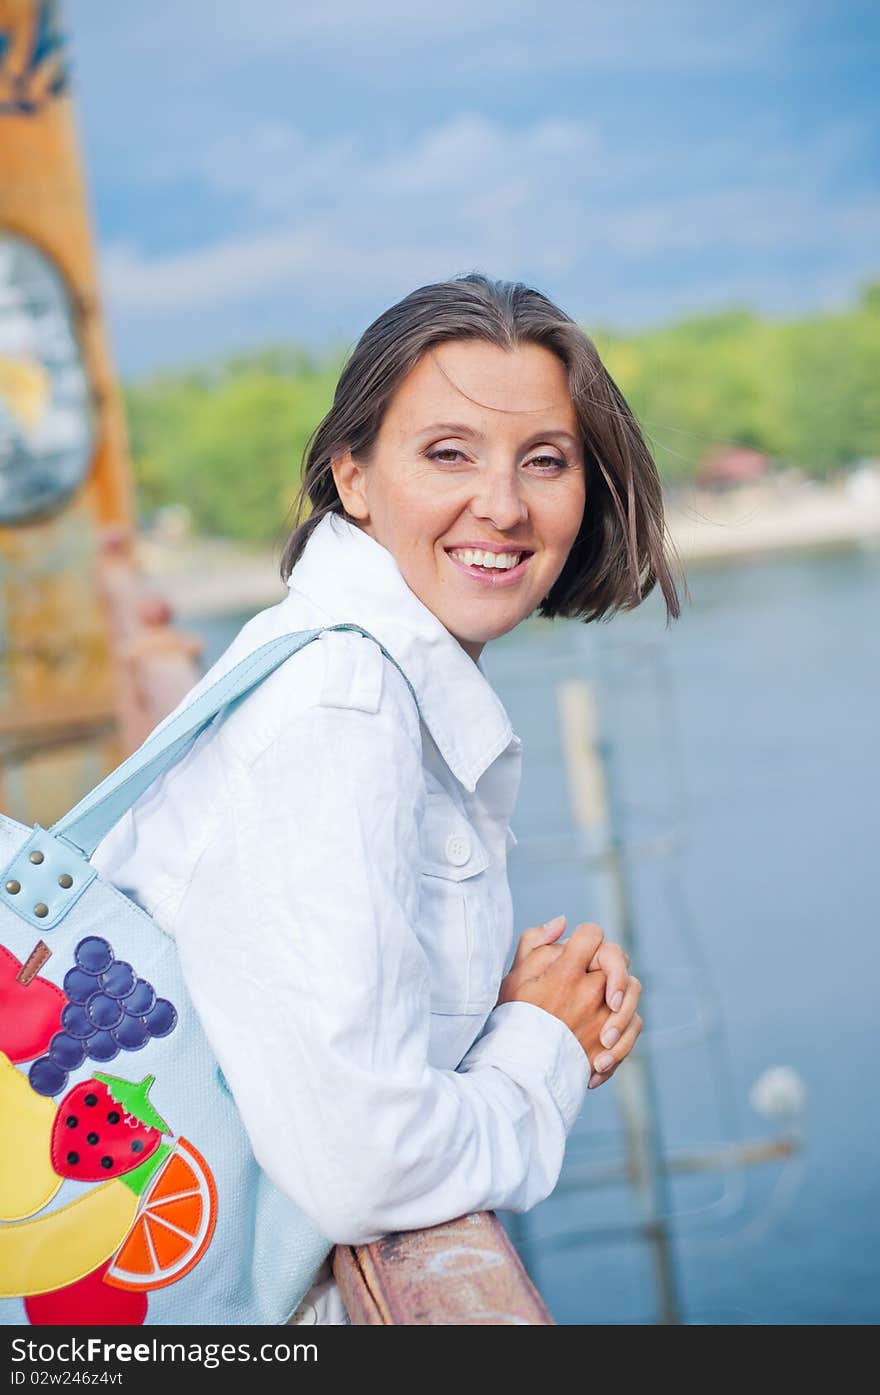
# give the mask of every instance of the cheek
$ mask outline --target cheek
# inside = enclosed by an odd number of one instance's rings
[[[555,547],[567,554],[576,539],[581,526],[585,504],[585,494],[582,483],[576,488],[572,488],[566,495],[555,500],[553,509],[545,518],[547,544]]]
[[[449,520],[446,514],[440,514],[437,509],[427,508],[423,504],[404,511],[398,520],[396,556],[399,564],[406,577],[423,583],[435,575],[439,567],[439,554],[442,550],[441,540],[448,535],[449,528],[455,519]]]
[[[451,499],[421,499],[413,508],[410,514],[408,526],[410,536],[413,540],[413,550],[425,558],[442,549],[443,541],[455,533],[457,523],[463,512],[463,507],[458,501]]]
[[[565,542],[565,550],[567,554],[575,542],[580,531],[583,520],[583,505],[569,518]]]

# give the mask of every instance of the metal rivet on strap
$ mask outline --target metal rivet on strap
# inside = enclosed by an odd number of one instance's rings
[[[13,879],[6,882],[5,887],[6,890],[9,894],[14,895],[20,892],[21,888],[20,882]]]
[[[34,914],[40,918],[45,918],[48,914],[48,906],[44,903],[37,903],[34,907]]]
[[[68,890],[73,884],[73,877],[69,874],[63,874],[58,877],[58,882],[61,887]]]
[[[41,864],[44,860],[44,854],[38,850],[30,851],[29,859],[32,864]]]

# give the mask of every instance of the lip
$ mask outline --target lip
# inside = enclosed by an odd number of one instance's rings
[[[453,566],[461,573],[471,578],[483,586],[496,589],[514,585],[523,577],[533,553],[521,548],[513,549],[509,546],[463,543],[454,545],[456,550],[471,547],[497,554],[514,550],[524,552],[520,561],[513,569],[488,571],[473,565],[468,565],[451,556],[448,548],[445,553]]]

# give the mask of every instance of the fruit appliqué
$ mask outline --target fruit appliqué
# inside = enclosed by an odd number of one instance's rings
[[[87,1057],[102,1064],[124,1051],[136,1051],[176,1029],[178,1012],[98,934],[80,939],[61,988],[37,975],[52,951],[40,940],[24,963],[0,945],[0,1120],[14,1151],[0,1156],[0,1298],[22,1298],[31,1323],[80,1325],[92,1321],[131,1325],[146,1321],[148,1291],[176,1283],[195,1267],[212,1241],[217,1215],[217,1192],[209,1165],[185,1138],[162,1140],[172,1132],[148,1099],[155,1076],[135,1082],[94,1071],[91,1078],[70,1089],[55,1111],[53,1097],[63,1095],[71,1072],[80,1070]],[[64,1177],[87,1184],[83,1195],[54,1211],[44,1211]]]
[[[50,1159],[50,1143],[55,1114],[52,1101],[39,1096],[29,1086],[26,1076],[0,1052],[0,1130],[3,1140],[0,1150],[0,1221],[13,1222],[28,1218],[44,1207],[57,1193],[62,1181],[53,1168]]]
[[[130,1231],[137,1214],[139,1196],[121,1179],[113,1179],[88,1189],[72,1203],[29,1220],[0,1226],[0,1298],[25,1297],[51,1292],[76,1283],[112,1256]]]
[[[148,1095],[156,1077],[148,1076],[139,1084],[97,1073],[94,1077],[74,1087],[59,1104],[51,1137],[51,1156],[54,1169],[61,1176],[87,1182],[122,1176],[145,1163],[159,1148],[163,1134],[171,1131],[151,1105]]]
[[[155,1173],[142,1198],[135,1221],[126,1239],[112,1259],[104,1278],[105,1284],[127,1290],[146,1291],[167,1287],[187,1275],[200,1260],[211,1242],[217,1217],[217,1194],[213,1173],[201,1153],[184,1137],[179,1137],[166,1161]]]
[[[69,1326],[92,1325],[112,1326],[119,1325],[142,1325],[147,1317],[148,1302],[146,1293],[122,1290],[103,1282],[111,1261],[105,1261],[96,1270],[74,1283],[47,1293],[30,1297],[24,1300],[25,1312],[31,1325]]]
[[[157,997],[152,984],[138,976],[130,963],[117,959],[110,943],[102,936],[90,935],[79,941],[74,952],[74,965],[64,976],[63,1012],[51,1038],[39,1049],[47,1053],[35,1060],[29,1071],[31,1087],[44,1096],[58,1096],[67,1085],[70,1072],[77,1070],[87,1057],[102,1064],[109,1063],[122,1051],[139,1051],[152,1039],[167,1037],[177,1025],[177,1011],[169,1000]]]
[[[31,1061],[46,1051],[52,1038],[60,1029],[62,1012],[67,1003],[67,996],[52,982],[37,976],[38,970],[50,956],[51,950],[41,940],[23,964],[6,947],[0,946],[0,1050],[15,1064]]]

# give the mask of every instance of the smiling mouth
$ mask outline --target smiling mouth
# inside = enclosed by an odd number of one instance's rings
[[[446,555],[458,572],[479,586],[491,590],[505,589],[517,585],[526,573],[533,552],[524,550],[497,553],[471,548],[446,548]]]
[[[497,553],[486,550],[469,548],[451,548],[446,550],[448,555],[454,560],[467,567],[475,567],[488,572],[500,571],[504,572],[513,570],[525,559],[533,554],[524,549],[516,551],[508,551]]]

